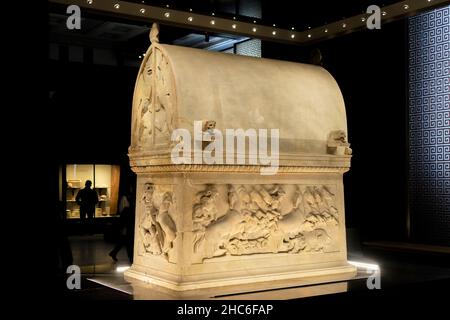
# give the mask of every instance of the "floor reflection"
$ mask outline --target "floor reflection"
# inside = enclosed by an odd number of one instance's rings
[[[392,288],[430,281],[441,281],[450,279],[450,265],[440,258],[434,259],[425,256],[403,254],[366,249],[364,253],[350,254],[349,262],[358,268],[358,273],[352,280],[312,285],[305,284],[297,287],[288,287],[281,289],[244,292],[231,288],[211,289],[198,292],[185,292],[180,295],[160,287],[124,278],[124,272],[130,265],[125,248],[117,254],[118,261],[114,262],[108,254],[115,245],[104,240],[103,235],[94,235],[92,236],[76,236],[70,237],[74,263],[80,266],[82,273],[82,289],[67,293],[72,297],[88,300],[109,299],[119,300],[140,299],[157,299],[161,300],[176,299],[244,300],[276,300],[293,299],[349,292],[362,292],[370,290],[369,279],[373,287],[377,282],[372,278],[379,276],[378,283],[381,288]]]

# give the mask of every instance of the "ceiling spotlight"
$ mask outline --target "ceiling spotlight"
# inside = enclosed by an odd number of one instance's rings
[[[93,2],[93,0],[88,0],[86,1],[88,5],[91,5]]]
[[[364,18],[363,16],[361,19],[362,22],[365,22],[366,20],[365,16]]]
[[[190,8],[189,11],[192,12],[192,8]]]
[[[141,57],[143,56],[139,55],[139,59],[143,58]]]
[[[274,31],[276,30],[272,31],[272,35],[276,36],[274,35],[276,35],[276,31]]]
[[[291,34],[292,35],[290,36],[293,40],[295,38],[295,34]]]
[[[308,30],[312,29],[310,28],[312,27],[308,26]]]
[[[233,16],[233,20],[236,20],[236,18],[237,17]]]
[[[276,27],[276,24],[273,24],[273,27]]]
[[[143,53],[142,56],[145,57],[146,53]]]
[[[213,11],[211,15],[214,16],[215,16],[215,13]]]
[[[256,20],[253,20],[253,23],[256,23]]]
[[[232,28],[235,29],[236,29],[237,25],[236,24],[232,24]]]
[[[193,20],[193,17],[191,16],[189,16],[187,20],[190,22],[194,21]]]
[[[327,33],[328,33],[328,29],[325,29],[324,32]]]
[[[144,9],[146,8],[141,8],[140,11],[143,15],[144,14],[146,10]]]
[[[170,13],[169,12],[165,12],[164,15],[167,19],[168,18],[170,17]]]
[[[403,6],[404,10],[408,10],[409,9],[409,5],[408,4],[404,4]]]
[[[310,34],[308,34],[308,38],[311,38],[313,36]]]
[[[166,7],[169,8],[169,5],[167,3]]]
[[[215,25],[215,20],[211,20],[210,23],[211,25]]]
[[[296,28],[292,27],[291,26],[291,30],[294,30]]]
[[[257,30],[257,28],[253,27],[252,30],[254,32],[258,31]]]
[[[386,10],[385,12],[384,10],[382,13],[383,16],[386,16],[387,14]]]
[[[117,9],[121,8],[120,7],[120,5],[121,4],[118,3],[114,4],[114,8]]]
[[[345,24],[344,22],[342,25],[342,28],[346,28],[347,26],[346,22]]]

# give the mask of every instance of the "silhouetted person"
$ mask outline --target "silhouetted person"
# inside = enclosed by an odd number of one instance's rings
[[[124,245],[126,248],[128,257],[130,262],[132,263],[133,259],[134,226],[135,220],[134,218],[135,214],[134,198],[135,199],[132,187],[130,187],[126,194],[124,194],[120,200],[119,207],[120,218],[119,219],[119,227],[116,246],[114,248],[109,254],[114,261],[117,261],[117,255]]]
[[[80,207],[80,217],[81,225],[84,225],[84,220],[87,215],[87,228],[88,233],[92,233],[92,222],[94,215],[95,210],[95,206],[98,202],[98,195],[95,190],[91,189],[92,183],[90,180],[87,180],[85,184],[85,188],[82,189],[77,193],[76,200]]]

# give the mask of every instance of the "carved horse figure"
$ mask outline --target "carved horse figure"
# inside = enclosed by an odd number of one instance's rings
[[[307,251],[319,251],[331,244],[331,238],[326,230],[322,226],[326,228],[328,222],[332,222],[332,226],[336,223],[337,210],[334,206],[330,206],[333,199],[333,194],[325,187],[314,187],[306,187],[305,192],[301,192],[300,188],[297,188],[296,195],[294,199],[295,206],[291,213],[284,216],[278,223],[279,229],[283,231],[285,235],[284,240],[287,244],[291,241],[295,242],[300,239],[304,245],[303,249]]]
[[[305,231],[305,224],[304,226],[305,218],[303,204],[304,199],[301,191],[297,186],[292,203],[293,201],[293,207],[291,211],[287,214],[281,216],[278,222],[278,228],[283,232],[285,236],[285,240],[289,240],[289,238],[294,238],[299,234]]]
[[[194,243],[194,251],[201,255],[200,262],[205,258],[209,258],[224,255],[227,251],[225,246],[233,236],[239,233],[239,225],[243,218],[241,214],[234,210],[230,210],[228,213],[209,224],[202,233],[200,238],[198,238],[196,243]]]

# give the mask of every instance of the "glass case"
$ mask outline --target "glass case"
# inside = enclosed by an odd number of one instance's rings
[[[76,197],[79,191],[84,188],[87,180],[92,181],[92,188],[97,192],[98,198],[98,202],[95,209],[94,217],[99,218],[115,216],[117,214],[118,198],[120,170],[120,166],[116,165],[98,164],[67,164],[61,171],[61,181],[65,181],[65,191],[61,190],[65,195],[65,203],[66,217],[69,219],[80,219],[80,208],[76,201]]]

